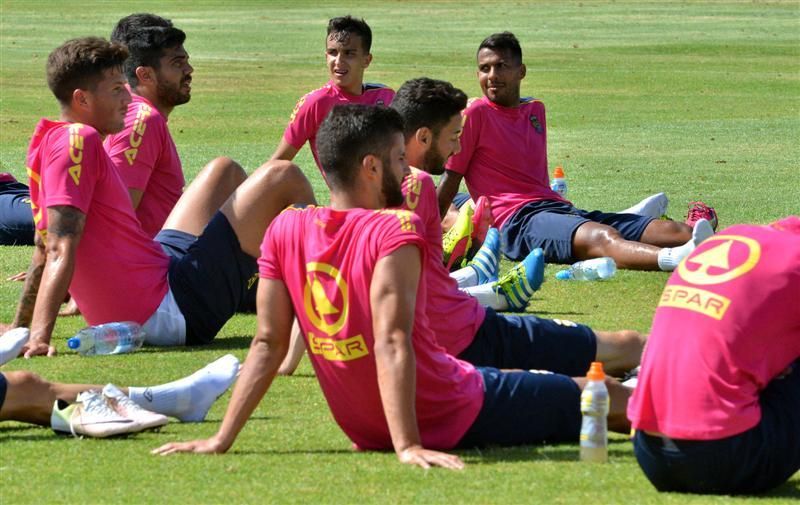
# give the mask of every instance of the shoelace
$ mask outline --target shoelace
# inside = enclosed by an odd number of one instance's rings
[[[141,407],[127,396],[123,394],[113,397],[108,397],[115,401],[118,404],[125,408],[127,412],[134,413],[138,413],[146,411]]]
[[[104,398],[101,394],[94,392],[90,394],[84,393],[79,397],[79,401],[83,406],[83,410],[88,413],[95,415],[101,418],[106,418],[119,417],[109,406]],[[74,428],[74,420],[72,416],[70,416],[69,423],[71,434],[76,437],[79,437]]]

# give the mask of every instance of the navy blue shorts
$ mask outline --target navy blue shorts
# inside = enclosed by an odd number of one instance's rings
[[[4,403],[7,391],[7,380],[4,375],[0,372],[0,412],[2,409],[2,407]]]
[[[461,208],[466,202],[470,200],[471,196],[467,193],[459,192],[453,197],[453,204],[457,209],[461,209]]]
[[[502,372],[494,368],[478,368],[484,379],[484,403],[476,419],[457,446],[463,448],[491,445],[509,446],[527,444],[569,442],[578,442],[581,422],[580,405],[580,388],[570,377],[553,373]]]
[[[0,245],[33,245],[35,231],[30,202],[30,192],[27,185],[14,181],[0,182]]]
[[[575,260],[572,254],[572,242],[576,229],[584,223],[590,221],[609,226],[617,230],[625,240],[639,241],[645,229],[654,218],[630,214],[605,213],[600,211],[584,211],[564,202],[544,200],[528,203],[515,212],[501,227],[501,246],[504,253],[510,260],[521,261],[534,249],[538,247],[543,249],[546,262],[551,263],[571,263]]]
[[[567,321],[543,319],[532,315],[519,316],[497,314],[492,308],[487,308],[485,317],[472,342],[458,357],[477,366],[491,367],[503,369],[546,370],[569,376],[581,377],[585,375],[596,355],[596,336],[589,327]]]
[[[706,441],[691,441],[666,439],[637,431],[634,440],[634,451],[639,464],[650,481],[659,491],[672,491],[702,493],[746,494],[767,491],[785,482],[800,469],[800,359],[794,363],[794,371],[784,378],[772,380],[762,392],[759,399],[763,417],[758,425],[740,434],[722,439]]]
[[[186,246],[191,235],[173,230],[162,231],[156,237],[171,259],[169,269],[169,284],[176,301],[186,321],[186,345],[209,344],[222,327],[234,314],[246,299],[248,290],[257,283],[257,260],[242,251],[237,237],[224,214],[217,212],[199,237]]]

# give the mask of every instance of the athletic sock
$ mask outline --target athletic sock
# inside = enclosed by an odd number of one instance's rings
[[[478,274],[473,266],[467,266],[449,274],[450,276],[456,280],[459,288],[473,287],[478,285]]]
[[[661,270],[666,271],[673,271],[683,259],[691,253],[701,242],[714,234],[713,228],[707,219],[701,219],[696,222],[694,227],[691,239],[681,246],[670,248],[662,248],[658,254],[658,265]]]
[[[617,212],[619,213],[634,214],[648,217],[659,218],[666,213],[668,205],[668,197],[662,192],[650,196],[642,200],[630,208]]]
[[[0,336],[0,365],[1,365],[18,357],[22,348],[28,340],[30,333],[28,328],[19,327],[8,331]]]
[[[487,283],[476,286],[462,289],[462,291],[477,299],[480,304],[492,308],[497,311],[505,311],[509,310],[509,305],[502,293],[495,289],[494,283]]]
[[[129,387],[129,398],[142,407],[148,410],[177,418],[184,422],[199,422],[203,420],[214,401],[228,389],[236,378],[239,368],[239,360],[234,356],[229,354],[213,362],[189,376],[170,383],[151,387]]]

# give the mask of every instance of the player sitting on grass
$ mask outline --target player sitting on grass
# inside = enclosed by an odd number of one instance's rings
[[[490,36],[481,43],[477,52],[478,78],[484,96],[472,102],[465,110],[460,152],[450,159],[437,188],[440,212],[446,211],[464,177],[472,198],[488,197],[496,223],[500,228],[504,254],[513,260],[521,260],[535,248],[542,247],[547,262],[564,263],[602,256],[611,256],[621,268],[670,271],[703,240],[714,233],[711,224],[705,219],[698,220],[693,229],[682,223],[629,214],[590,212],[577,209],[550,188],[547,167],[545,106],[538,100],[520,97],[520,84],[526,73],[519,43],[512,33],[505,32]]]
[[[438,343],[426,317],[427,293],[425,266],[429,252],[420,217],[407,210],[385,209],[403,204],[402,179],[407,173],[402,118],[392,109],[355,105],[335,106],[318,131],[318,152],[331,188],[331,208],[289,209],[276,218],[265,236],[259,261],[258,329],[219,431],[209,439],[167,444],[152,451],[163,455],[179,452],[221,453],[227,451],[268,389],[287,350],[292,319],[296,316],[304,334],[321,388],[338,425],[359,448],[367,450],[394,449],[401,462],[421,466],[464,467],[459,457],[439,451],[462,447],[568,441],[577,442],[580,425],[579,398],[583,379],[522,371],[505,373],[493,368],[477,368],[447,354]],[[629,427],[624,412],[629,390],[610,379],[611,404],[610,427],[624,431]]]
[[[797,310],[800,297],[800,218],[793,216],[767,226],[739,225],[728,227],[696,249],[674,272],[663,292],[653,321],[652,332],[643,359],[637,387],[627,412],[636,430],[634,441],[636,458],[650,481],[659,491],[732,494],[747,494],[766,491],[786,481],[800,469],[800,315]]]
[[[112,384],[100,385],[52,383],[29,371],[7,371],[0,373],[0,421],[18,421],[52,427],[56,432],[101,437],[129,433],[162,426],[168,422],[167,416],[174,417],[184,422],[199,422],[203,420],[214,401],[227,390],[234,381],[239,367],[238,360],[232,355],[226,355],[189,376],[167,384],[148,387],[118,388]],[[19,328],[0,336],[0,364],[15,357],[26,338],[26,329]]]
[[[42,243],[36,249],[15,319],[16,326],[30,326],[30,340],[23,349],[26,356],[56,353],[50,342],[59,305],[68,290],[90,325],[114,321],[134,321],[143,325],[150,345],[191,345],[209,343],[239,306],[257,270],[256,259],[264,232],[273,217],[289,204],[313,202],[313,190],[299,168],[289,162],[269,162],[254,172],[219,209],[213,188],[188,189],[179,200],[168,221],[176,232],[206,228],[186,252],[165,233],[152,240],[142,229],[134,213],[127,190],[117,170],[102,147],[103,136],[122,130],[130,98],[121,69],[128,52],[122,45],[91,37],[68,41],[50,54],[47,65],[48,84],[61,105],[60,121],[41,120],[37,126],[29,149],[27,164],[30,168],[33,209]]]
[[[589,327],[568,321],[542,319],[533,315],[517,316],[498,314],[494,309],[481,307],[481,303],[501,299],[507,308],[524,310],[529,296],[542,283],[543,265],[541,254],[530,253],[529,259],[516,266],[498,282],[484,284],[481,292],[474,292],[471,297],[460,290],[441,262],[442,236],[434,183],[429,174],[441,174],[446,160],[459,150],[459,136],[461,128],[461,112],[467,102],[467,95],[447,82],[423,78],[409,80],[400,87],[391,107],[399,112],[404,121],[405,153],[412,170],[403,180],[404,208],[420,216],[424,227],[420,231],[426,240],[429,252],[424,266],[427,303],[425,310],[430,327],[439,343],[452,355],[478,366],[489,366],[504,369],[544,369],[568,375],[583,375],[593,361],[603,361],[610,374],[621,376],[639,363],[645,337],[634,331],[594,332]],[[290,351],[281,366],[281,374],[291,374],[302,357],[302,337],[293,336]]]
[[[381,84],[364,83],[364,73],[372,61],[371,47],[372,41],[372,30],[363,19],[347,16],[329,19],[326,35],[326,64],[330,80],[323,87],[305,94],[296,104],[282,138],[271,158],[291,161],[307,141],[317,165],[322,170],[318,157],[316,143],[317,131],[321,123],[334,105],[352,103],[389,106],[394,94],[393,90]]]

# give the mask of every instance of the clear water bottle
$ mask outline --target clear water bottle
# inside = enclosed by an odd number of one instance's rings
[[[611,257],[602,257],[576,262],[570,267],[556,273],[556,278],[560,280],[582,280],[586,281],[607,279],[614,276],[617,270],[615,262]]]
[[[560,166],[556,166],[553,173],[553,178],[551,182],[551,189],[563,197],[566,195],[567,191],[567,182],[566,184],[563,168]]]
[[[580,405],[582,416],[582,422],[580,436],[580,460],[594,462],[608,462],[608,448],[607,417],[610,405],[608,391],[606,387],[604,370],[601,362],[593,362],[587,375],[588,381],[582,392]]]
[[[84,328],[68,340],[67,344],[70,349],[75,350],[80,354],[86,356],[119,354],[133,352],[141,347],[144,342],[145,334],[141,326],[137,323],[129,321],[125,322],[113,322]]]

